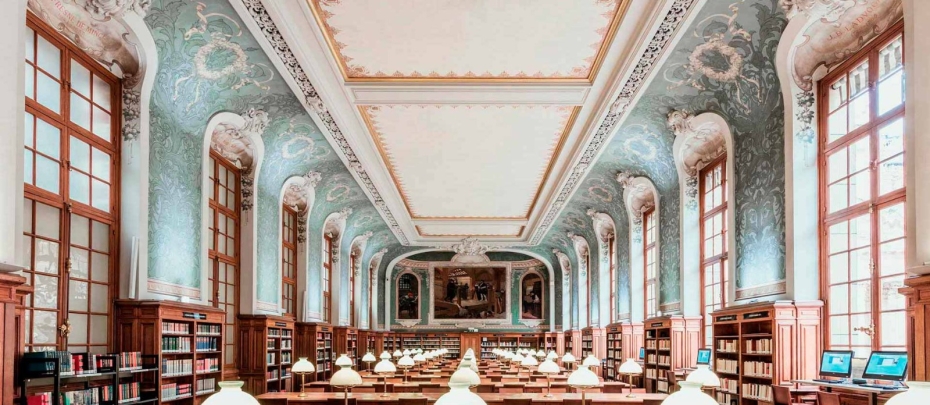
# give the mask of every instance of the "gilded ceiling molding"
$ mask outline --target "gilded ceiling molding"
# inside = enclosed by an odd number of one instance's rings
[[[409,245],[409,241],[405,234],[364,168],[333,117],[320,97],[312,83],[304,71],[260,0],[240,0],[271,46],[276,52],[292,78],[301,90],[305,103],[323,124],[330,133],[336,146],[340,149],[348,163],[348,167],[355,172],[362,184],[368,191],[375,206],[381,213],[390,228],[402,245]]]
[[[539,243],[546,234],[563,206],[569,199],[579,182],[583,179],[589,165],[593,164],[600,150],[607,142],[635,96],[645,86],[648,77],[671,41],[680,26],[695,4],[696,0],[676,0],[673,4],[654,34],[630,76],[623,85],[621,91],[611,106],[575,167],[531,239],[530,243],[534,245]]]

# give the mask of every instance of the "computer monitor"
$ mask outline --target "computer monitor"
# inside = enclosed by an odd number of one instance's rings
[[[697,356],[696,364],[701,365],[709,365],[711,358],[711,349],[699,349]]]
[[[908,361],[908,353],[899,351],[876,351],[871,353],[862,376],[862,378],[896,381],[902,381],[905,377]]]
[[[639,355],[638,359],[641,360],[643,360],[645,357],[645,348],[643,347],[641,347],[639,351]]]
[[[853,351],[828,350],[823,352],[822,357],[820,371],[821,376],[848,378],[851,376]]]

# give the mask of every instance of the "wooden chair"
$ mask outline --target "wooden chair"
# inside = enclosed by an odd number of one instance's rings
[[[791,387],[784,385],[772,385],[773,401],[773,405],[800,405],[800,404],[793,402],[791,395]]]
[[[567,387],[552,387],[549,392],[554,393],[567,393]]]
[[[674,370],[666,370],[666,374],[668,385],[668,393],[670,394],[678,391],[677,376]]]
[[[583,405],[581,400],[580,398],[578,399],[563,399],[562,404],[563,405]],[[592,402],[590,399],[586,399],[585,403],[586,402],[590,403]]]
[[[401,376],[400,378],[386,378],[386,382],[390,384],[391,383],[403,383],[403,379],[404,380]]]
[[[326,392],[326,389],[323,387],[305,387],[304,390],[304,392],[309,392],[307,393],[314,392]]]
[[[532,405],[532,399],[530,398],[514,398],[504,397],[503,400],[503,404],[506,405]]]
[[[498,389],[498,393],[505,394],[518,394],[516,393],[522,394],[523,392],[523,388],[519,387],[503,387]]]
[[[445,382],[448,380],[445,378],[431,378],[430,381],[430,383],[440,383],[440,384]]]
[[[359,387],[356,387],[351,389],[352,394],[353,393],[375,393],[376,391],[375,387],[373,386],[363,386]]]
[[[414,398],[408,397],[398,398],[398,405],[427,405],[428,401],[428,397],[418,397]]]
[[[525,386],[523,387],[524,393],[543,393],[543,392],[545,388],[540,386]]]
[[[822,392],[817,392],[818,405],[840,405],[839,395],[835,393],[829,393],[820,391]]]
[[[445,393],[449,391],[449,389],[444,387],[440,387],[436,386],[438,387],[422,387],[421,392],[424,393]]]
[[[396,393],[419,393],[422,388],[418,386],[407,386],[395,385],[393,388],[393,392]]]

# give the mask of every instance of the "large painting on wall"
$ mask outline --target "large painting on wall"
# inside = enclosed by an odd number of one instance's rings
[[[537,273],[528,273],[522,280],[520,284],[521,296],[521,319],[542,319],[544,312],[543,280]]]
[[[397,319],[419,319],[419,281],[417,277],[410,273],[405,273],[399,277],[397,285]]]
[[[507,271],[506,267],[436,267],[433,280],[434,285],[433,308],[435,319],[507,319],[507,291],[506,287]]]

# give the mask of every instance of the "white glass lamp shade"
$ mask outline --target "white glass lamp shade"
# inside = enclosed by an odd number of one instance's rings
[[[362,385],[363,381],[361,375],[350,367],[343,367],[333,374],[330,380],[330,385],[336,387],[352,387]]]
[[[259,405],[259,402],[252,396],[241,389],[244,383],[243,381],[222,381],[218,383],[220,391],[212,395],[205,400],[202,404],[209,405],[225,405],[229,404],[246,405]]]
[[[397,370],[396,366],[388,359],[383,359],[375,365],[374,372],[377,373],[395,373]]]
[[[640,364],[639,364],[631,358],[629,358],[623,363],[622,363],[618,370],[618,373],[628,375],[635,375],[642,374],[643,370]]]
[[[518,352],[519,353],[514,354],[510,359],[512,362],[521,363],[521,365],[524,358],[523,355]]]
[[[291,371],[295,373],[310,373],[315,371],[315,367],[314,367],[313,363],[309,362],[306,357],[300,357],[298,361],[292,366]]]
[[[346,355],[348,354],[343,354],[336,360],[335,365],[341,367],[351,367],[353,364],[352,360]]]
[[[556,374],[560,372],[560,368],[557,363],[556,363],[551,359],[547,359],[539,365],[538,372],[548,374]]]
[[[405,355],[399,359],[397,365],[403,368],[407,367],[408,368],[414,366],[415,363],[413,359],[409,355]]]
[[[570,374],[567,381],[567,384],[572,387],[587,389],[599,385],[599,380],[597,375],[587,367],[583,366],[577,369]]]
[[[469,367],[464,367],[459,369],[450,377],[449,386],[459,386],[470,387],[480,385],[480,378],[478,374]]]
[[[385,351],[383,351],[379,357],[380,359],[385,360],[389,360],[391,359],[391,355],[389,352]]]
[[[413,358],[414,361],[417,362],[422,362],[426,361],[426,357],[421,353],[417,353]]]
[[[554,360],[558,359],[558,356],[556,352],[551,350],[550,350],[548,354],[546,355],[546,359],[555,361]]]
[[[393,357],[398,358],[402,357],[404,354],[399,350],[395,350],[393,353]]]
[[[485,401],[479,396],[471,391],[466,387],[450,387],[450,391],[437,399],[434,405],[487,405]]]
[[[896,394],[889,399],[885,404],[888,405],[910,405],[925,404],[928,398],[930,398],[930,382],[920,381],[908,381],[904,383],[908,386],[908,391]]]
[[[546,353],[542,350],[538,350],[536,353],[536,357],[542,358],[546,356]]]
[[[402,354],[406,356],[412,354],[412,352],[408,349],[404,349],[406,350],[403,350]]]
[[[562,358],[562,362],[565,363],[573,363],[577,361],[575,357],[570,353],[565,353]]]
[[[423,352],[424,351],[420,348],[418,348],[414,351],[418,354],[422,354]]]
[[[377,358],[370,352],[369,352],[365,354],[362,359],[363,362],[373,362],[377,361]]]
[[[467,349],[465,353],[466,355],[470,355],[474,356],[474,354],[475,354],[473,349],[469,348],[470,349]]]
[[[583,360],[582,364],[583,366],[594,367],[598,367],[601,365],[600,360],[599,360],[595,357],[593,355],[589,355]]]
[[[721,383],[719,377],[714,372],[710,370],[708,365],[698,365],[696,369],[687,376],[686,381],[691,382],[701,383],[703,387],[720,387]]]
[[[527,356],[525,357],[524,357],[520,364],[524,367],[528,367],[537,366],[539,363],[535,357],[531,356]]]
[[[662,405],[713,405],[717,404],[716,400],[702,391],[700,383],[684,381],[679,382],[680,390],[668,396],[662,403]]]

